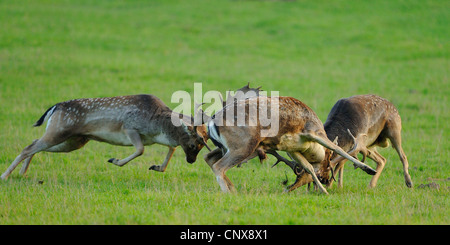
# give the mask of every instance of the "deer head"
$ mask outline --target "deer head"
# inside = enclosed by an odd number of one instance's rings
[[[210,151],[211,151],[210,147],[206,143],[209,138],[207,132],[206,127],[204,123],[204,118],[209,118],[202,109],[199,109],[202,104],[195,104],[195,117],[191,118],[199,118],[198,122],[194,120],[193,126],[186,125],[186,123],[181,119],[181,124],[185,132],[187,133],[185,137],[182,141],[181,145],[186,155],[186,162],[192,163],[196,161],[196,158],[199,152],[204,146]],[[201,125],[199,126],[195,125],[200,121]]]

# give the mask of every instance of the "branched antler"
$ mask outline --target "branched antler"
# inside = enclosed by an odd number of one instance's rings
[[[360,151],[363,155],[363,159],[362,162],[364,162],[368,153],[362,141],[363,139],[360,137],[367,137],[367,135],[365,134],[360,134],[356,137],[353,135],[349,129],[347,129],[348,132],[351,137],[352,137],[353,141],[353,146],[348,153],[350,155],[354,157],[354,158],[358,158],[356,156]],[[346,158],[339,156],[338,156],[329,164],[334,167],[337,163],[341,161]],[[356,165],[355,168],[357,168]]]
[[[277,159],[276,163],[272,165],[272,168],[278,164],[279,162],[283,162],[291,168],[297,176],[301,173],[302,169],[302,168],[297,162],[293,161],[291,161],[278,154],[275,150],[270,149],[265,152],[268,153],[272,155]]]

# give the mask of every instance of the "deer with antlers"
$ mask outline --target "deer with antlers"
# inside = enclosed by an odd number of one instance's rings
[[[311,163],[315,164],[323,161],[326,147],[349,160],[364,171],[372,175],[377,172],[373,169],[349,155],[343,150],[328,140],[323,125],[318,117],[307,105],[296,99],[289,97],[278,97],[274,100],[270,97],[257,96],[243,100],[239,100],[228,104],[220,111],[215,114],[208,123],[208,131],[209,137],[218,148],[207,154],[204,158],[214,173],[222,191],[226,192],[234,191],[234,186],[225,174],[228,169],[257,156],[265,159],[265,153],[275,152],[279,150],[288,152],[301,167],[311,176],[322,192],[328,194],[320,182]],[[271,136],[262,135],[262,130],[269,130],[267,124],[262,122],[256,115],[251,115],[249,107],[256,108],[258,116],[265,111],[270,118],[275,116],[279,124],[278,130]],[[236,117],[233,112],[244,114],[246,125],[239,125],[236,121]],[[276,113],[271,113],[274,108]]]
[[[369,184],[370,189],[375,187],[382,171],[386,163],[386,159],[377,151],[376,147],[389,147],[388,138],[391,142],[393,147],[397,152],[403,165],[404,177],[406,186],[411,188],[413,185],[408,169],[409,163],[402,147],[401,132],[401,119],[398,111],[392,103],[381,97],[374,95],[357,95],[351,97],[338,100],[331,110],[324,125],[325,130],[328,138],[337,140],[337,144],[351,155],[356,158],[358,153],[363,155],[362,163],[367,157],[371,159],[377,164],[376,173],[372,178]],[[321,181],[329,186],[332,185],[334,178],[329,178],[331,171],[333,177],[333,170],[339,174],[338,183],[339,188],[343,186],[343,169],[346,159],[327,151],[327,159],[322,164],[320,170]],[[303,173],[298,176],[296,182],[292,185],[293,189],[313,181],[311,177]]]
[[[177,146],[181,146],[185,153],[187,162],[194,163],[199,152],[203,146],[209,147],[205,144],[208,139],[205,125],[193,126],[193,117],[179,114],[180,126],[175,126],[172,122],[172,118],[175,113],[158,98],[152,95],[133,95],[104,98],[77,99],[59,103],[49,108],[33,126],[39,126],[48,121],[44,135],[25,148],[15,159],[6,171],[0,177],[5,180],[19,164],[24,161],[20,174],[25,174],[34,155],[40,151],[55,152],[71,152],[84,146],[88,141],[93,140],[121,146],[134,146],[136,150],[132,155],[120,160],[113,157],[107,161],[119,166],[123,166],[135,158],[143,154],[145,145],[159,144],[167,146],[169,150],[162,165],[151,165],[150,170],[164,172]]]
[[[329,138],[333,138],[338,137],[338,143],[344,149],[348,149],[350,155],[355,156],[360,152],[363,156],[363,163],[367,156],[377,164],[377,173],[373,176],[369,184],[371,188],[375,187],[383,169],[386,163],[386,159],[378,152],[376,147],[380,147],[384,148],[389,146],[388,138],[398,155],[403,165],[404,178],[406,186],[411,188],[413,185],[408,169],[409,165],[406,155],[402,147],[401,129],[402,127],[401,118],[397,109],[392,103],[385,99],[376,95],[358,95],[338,100],[332,108],[324,125],[325,130]],[[335,168],[335,172],[339,173],[338,186],[343,187],[343,167],[346,160],[338,156],[334,155],[331,160],[330,166]]]

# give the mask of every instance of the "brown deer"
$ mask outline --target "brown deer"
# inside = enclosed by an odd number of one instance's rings
[[[377,152],[376,146],[385,148],[389,146],[388,138],[397,152],[403,165],[404,176],[406,186],[411,188],[413,184],[410,176],[408,170],[409,163],[402,147],[401,130],[402,126],[401,122],[401,118],[397,109],[392,103],[385,99],[376,95],[357,95],[351,97],[338,100],[332,108],[324,125],[328,138],[333,138],[338,137],[338,143],[343,149],[350,150],[353,144],[353,148],[349,153],[356,157],[357,153],[362,153],[364,162],[366,156],[374,161],[377,165],[376,169],[377,173],[373,176],[369,184],[371,188],[375,187],[385,165],[387,160]],[[333,155],[330,165],[335,168],[335,172],[339,173],[338,186],[343,187],[343,168],[345,160],[338,156]],[[356,141],[357,146],[352,143]]]
[[[406,186],[411,188],[413,185],[411,178],[408,172],[408,161],[401,145],[401,119],[398,111],[392,103],[385,99],[375,95],[358,95],[338,100],[331,110],[324,125],[325,130],[329,139],[337,139],[339,146],[355,158],[359,152],[363,155],[363,163],[367,157],[373,160],[377,164],[376,173],[372,178],[369,184],[370,189],[375,187],[379,177],[386,163],[386,159],[382,155],[377,152],[376,147],[386,147],[389,145],[388,138],[396,150],[403,165],[404,175]],[[331,169],[339,173],[338,186],[343,187],[343,167],[346,160],[340,156],[327,152],[328,156],[327,160],[323,162],[319,172],[323,182],[330,186],[333,184],[333,178],[328,178]],[[296,188],[305,184],[312,182],[312,178],[306,174],[301,173],[298,177],[296,181],[292,186]]]
[[[44,135],[25,148],[16,158],[5,172],[1,175],[1,179],[6,179],[18,165],[21,161],[25,161],[19,174],[25,174],[34,155],[40,151],[55,152],[69,152],[81,148],[90,140],[94,140],[120,146],[133,146],[137,149],[133,154],[121,160],[112,158],[107,161],[119,166],[123,166],[130,161],[144,153],[144,145],[160,144],[168,147],[169,151],[162,165],[152,165],[149,170],[164,172],[177,146],[181,145],[185,153],[187,162],[191,163],[195,162],[198,153],[206,143],[208,138],[205,125],[195,126],[191,117],[180,114],[176,114],[159,99],[152,95],[131,95],[106,98],[77,99],[59,103],[49,108],[33,126],[39,126],[48,121]],[[175,126],[171,119],[173,115],[180,117],[180,126]]]
[[[278,97],[274,100],[269,97],[254,97],[245,100],[241,100],[228,104],[220,111],[215,114],[208,123],[208,131],[209,137],[218,148],[207,154],[204,158],[214,173],[223,192],[234,191],[234,186],[225,174],[226,171],[240,163],[257,156],[265,159],[265,151],[273,152],[279,150],[288,152],[301,167],[310,174],[322,192],[329,194],[320,183],[311,164],[322,162],[325,155],[324,147],[328,148],[350,160],[359,168],[372,175],[377,172],[354,158],[328,140],[323,125],[318,117],[307,105],[296,99],[289,97]],[[278,115],[279,129],[273,136],[263,136],[260,129],[267,129],[267,125],[249,114],[250,107],[257,108],[258,114],[267,109],[269,118],[275,116],[271,112],[273,106]],[[236,117],[230,117],[225,115],[234,115],[234,112],[229,113],[229,109],[245,115],[245,121],[249,123],[245,125],[238,125],[235,121]],[[238,108],[245,108],[244,112],[239,112]],[[266,105],[266,108],[258,107],[258,105]],[[256,125],[249,125],[251,121]]]

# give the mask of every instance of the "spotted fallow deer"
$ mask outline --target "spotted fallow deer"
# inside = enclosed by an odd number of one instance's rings
[[[107,161],[119,166],[123,166],[130,161],[144,153],[144,145],[160,144],[168,147],[169,151],[162,165],[152,165],[149,170],[164,172],[177,146],[181,145],[185,153],[187,162],[194,163],[199,152],[206,143],[208,138],[205,125],[193,126],[192,117],[180,114],[177,116],[183,116],[180,122],[180,126],[176,126],[172,123],[171,118],[174,112],[155,96],[151,95],[132,95],[104,98],[77,99],[59,103],[49,108],[33,126],[39,126],[48,121],[44,135],[25,148],[16,158],[5,172],[1,175],[1,179],[6,179],[18,165],[21,161],[25,161],[19,174],[25,174],[34,155],[40,151],[53,152],[69,152],[81,148],[90,140],[94,140],[120,146],[133,146],[137,149],[133,154],[121,160],[113,158]]]
[[[324,125],[328,138],[333,138],[338,137],[338,143],[344,150],[350,150],[349,154],[355,157],[360,152],[363,156],[363,162],[366,156],[374,161],[377,165],[376,169],[377,173],[373,176],[369,184],[371,188],[375,187],[385,165],[387,160],[377,152],[376,146],[384,148],[389,146],[388,138],[397,152],[403,165],[404,177],[406,186],[411,188],[413,185],[408,169],[409,163],[402,147],[401,129],[402,127],[401,118],[397,109],[392,103],[385,99],[376,95],[357,95],[351,97],[338,100],[332,108]],[[343,187],[343,167],[346,160],[334,154],[330,163],[331,167],[335,167],[335,172],[339,172],[338,186]],[[352,144],[356,141],[357,145]]]
[[[408,161],[401,144],[401,119],[398,111],[392,103],[385,99],[375,95],[358,95],[338,100],[331,110],[324,125],[324,128],[329,139],[337,139],[337,144],[351,155],[356,158],[357,154],[361,153],[363,157],[362,161],[364,162],[367,156],[377,164],[376,173],[372,178],[369,184],[370,189],[375,187],[378,179],[386,163],[386,159],[382,155],[377,152],[376,147],[388,147],[389,143],[388,138],[396,150],[403,165],[405,182],[407,187],[412,187],[413,185],[411,178],[408,172]],[[330,187],[333,182],[333,178],[328,178],[330,170],[334,168],[334,172],[339,173],[338,186],[343,187],[343,167],[346,159],[339,156],[328,151],[326,161],[322,162],[319,175],[323,183]],[[311,177],[306,174],[302,173],[298,177],[292,188],[296,188],[313,181]]]
[[[220,111],[215,114],[208,123],[208,131],[209,137],[218,148],[207,154],[204,158],[214,173],[222,191],[226,192],[234,191],[234,186],[225,174],[227,170],[242,162],[269,151],[279,150],[288,152],[312,177],[322,192],[328,194],[317,178],[311,163],[321,162],[325,156],[325,147],[330,149],[348,159],[364,171],[372,175],[377,172],[373,169],[354,158],[328,140],[322,123],[315,113],[306,105],[297,99],[289,97],[280,97],[272,102],[271,97],[256,97],[238,101],[227,105]],[[274,136],[263,137],[260,130],[268,127],[261,124],[260,119],[251,118],[249,107],[257,106],[258,114],[262,112],[258,104],[264,104],[270,117],[272,107],[276,108],[278,113],[279,129]],[[237,112],[238,108],[245,108],[245,122],[256,122],[255,126],[249,124],[243,125],[237,125],[234,117],[225,117],[229,109]]]

